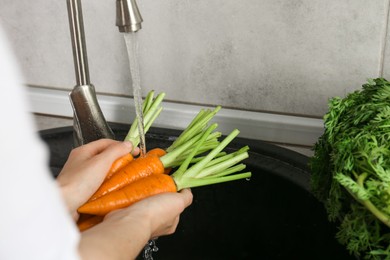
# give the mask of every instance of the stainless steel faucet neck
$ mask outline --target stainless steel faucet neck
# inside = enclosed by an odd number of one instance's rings
[[[118,27],[119,31],[125,33],[129,33],[136,32],[142,28],[141,24],[143,21],[137,5],[135,0],[117,0],[116,3],[116,24]]]
[[[103,138],[107,138],[114,139],[115,137],[113,132],[105,119],[98,102],[96,95],[94,86],[90,83],[84,30],[81,4],[80,0],[67,0],[68,13],[74,61],[76,77],[76,85],[69,95],[74,114],[74,121],[73,125],[74,131],[74,144],[77,146],[96,140]]]
[[[72,44],[74,60],[76,80],[77,85],[86,85],[90,84],[89,72],[85,38],[83,20],[81,2],[78,0],[67,0],[68,13]]]
[[[74,113],[74,142],[76,146],[84,144],[102,138],[115,138],[114,134],[106,121],[98,103],[94,87],[90,82],[86,47],[81,4],[81,0],[67,0],[68,12],[73,52],[76,78],[76,85],[69,95]],[[141,29],[142,18],[140,14],[135,0],[116,0],[116,24],[121,32],[129,33],[136,32]]]

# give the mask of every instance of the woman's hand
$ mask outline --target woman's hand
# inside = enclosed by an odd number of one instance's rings
[[[185,189],[178,193],[162,193],[142,200],[128,207],[111,212],[105,218],[103,222],[83,232],[80,247],[80,253],[82,257],[88,256],[95,260],[102,259],[135,259],[150,239],[160,236],[172,234],[176,229],[179,221],[179,217],[183,210],[191,204],[193,197],[190,189]]]
[[[88,200],[91,195],[96,191],[103,181],[112,163],[118,158],[132,151],[134,146],[129,142],[122,142],[109,139],[101,139],[78,147],[72,150],[62,170],[57,178],[57,181],[62,191],[66,203],[70,212],[75,219],[78,217],[77,208]],[[137,147],[133,152],[134,156],[138,154],[139,150]]]
[[[172,234],[176,229],[179,221],[179,217],[183,210],[192,203],[192,194],[189,189],[185,189],[180,192],[159,194],[140,201],[129,207],[114,211],[108,214],[102,223],[82,232],[79,248],[81,256],[86,259],[135,259],[150,238]],[[132,144],[128,142],[122,142],[106,139],[102,139],[79,147],[72,150],[67,161],[57,179],[67,205],[75,220],[78,218],[77,208],[88,200],[101,184],[113,162],[118,158],[133,150]],[[139,153],[139,149],[135,148],[134,156]]]
[[[110,222],[125,221],[132,222],[132,224],[137,223],[150,233],[150,238],[171,234],[175,232],[179,219],[180,214],[192,203],[192,199],[193,197],[190,189],[185,189],[178,193],[173,193],[171,192],[159,194],[142,200],[127,208],[111,212],[105,217],[105,221]]]

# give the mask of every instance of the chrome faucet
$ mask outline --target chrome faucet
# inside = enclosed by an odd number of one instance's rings
[[[116,3],[116,26],[118,26],[119,31],[123,33],[129,33],[136,32],[142,28],[141,25],[143,21],[137,5],[135,0],[117,0]]]
[[[98,102],[94,86],[90,82],[87,56],[84,29],[81,3],[80,0],[67,0],[68,13],[73,53],[76,78],[76,85],[69,95],[74,114],[73,126],[74,132],[74,144],[77,146],[96,140],[103,138],[109,138],[114,139],[115,135],[105,119]],[[120,32],[128,33],[137,31],[141,28],[142,18],[140,14],[135,0],[116,0],[116,24]]]

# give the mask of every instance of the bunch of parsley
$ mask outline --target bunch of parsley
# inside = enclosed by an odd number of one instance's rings
[[[324,204],[330,221],[337,223],[339,229],[336,235],[337,240],[346,247],[349,252],[362,259],[390,259],[390,82],[383,78],[371,79],[358,90],[348,94],[345,98],[335,97],[329,100],[329,110],[324,117],[324,132],[313,147],[314,154],[310,161],[310,165],[312,173],[311,182],[313,194]]]

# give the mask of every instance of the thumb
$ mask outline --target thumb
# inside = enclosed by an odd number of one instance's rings
[[[125,142],[118,142],[113,144],[109,146],[97,156],[96,155],[96,160],[99,164],[103,164],[107,165],[107,169],[108,171],[110,165],[117,159],[133,151],[133,145],[132,143],[128,141],[123,141]]]

